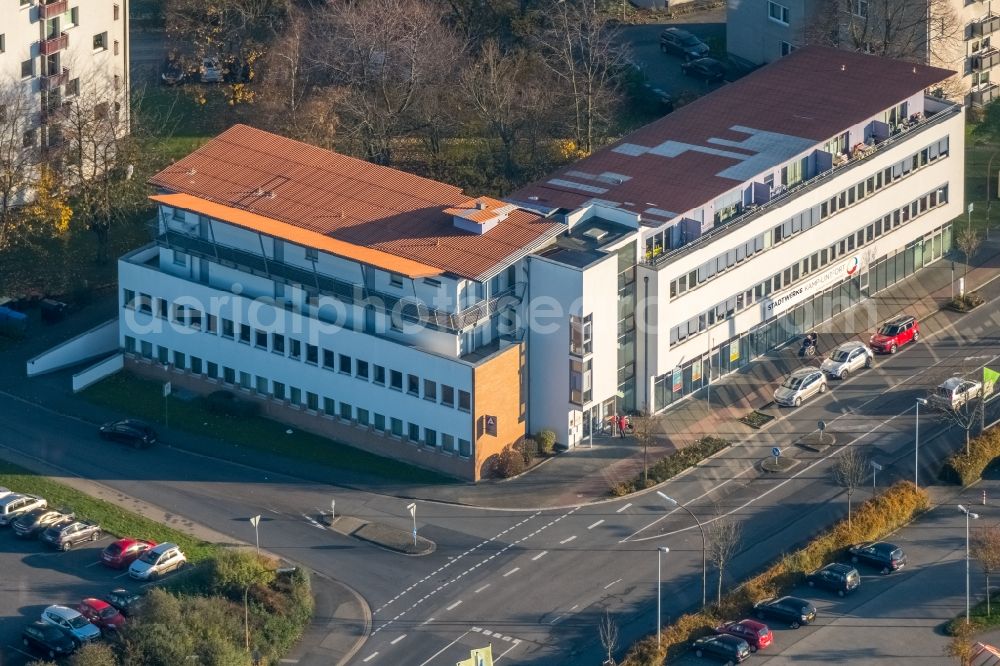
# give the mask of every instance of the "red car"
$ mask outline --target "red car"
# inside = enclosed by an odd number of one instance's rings
[[[94,598],[86,598],[77,606],[76,610],[84,617],[103,631],[114,631],[120,629],[123,624],[125,619],[119,610],[105,601]]]
[[[873,351],[894,354],[898,348],[910,342],[917,342],[919,338],[919,324],[914,316],[901,315],[887,321],[871,336],[870,345]]]
[[[126,568],[144,552],[156,546],[156,543],[151,541],[131,538],[123,538],[107,546],[102,553],[101,557],[101,561],[107,566],[118,569]]]
[[[751,651],[755,652],[770,645],[773,640],[773,633],[766,624],[750,619],[745,619],[740,621],[733,621],[725,623],[715,629],[717,634],[727,634],[745,640],[750,646]]]

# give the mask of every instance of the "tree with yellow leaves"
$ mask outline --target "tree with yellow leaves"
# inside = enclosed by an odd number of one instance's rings
[[[48,166],[41,164],[38,168],[38,177],[34,185],[34,197],[32,202],[24,208],[20,216],[21,236],[26,239],[45,238],[62,235],[68,231],[73,212],[67,203],[66,192],[60,181]]]

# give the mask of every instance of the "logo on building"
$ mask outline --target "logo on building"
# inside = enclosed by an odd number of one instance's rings
[[[848,267],[846,271],[847,275],[852,276],[859,269],[860,265],[860,260],[858,256],[854,256],[849,263]]]

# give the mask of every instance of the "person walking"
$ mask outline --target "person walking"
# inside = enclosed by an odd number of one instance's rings
[[[617,423],[619,431],[620,438],[625,438],[625,434],[627,422],[627,418],[624,414],[618,415],[618,421]]]

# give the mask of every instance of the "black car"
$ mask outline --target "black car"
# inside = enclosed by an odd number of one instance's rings
[[[84,521],[75,521],[50,527],[42,533],[41,540],[64,551],[70,550],[73,546],[85,541],[98,541],[101,537],[101,527],[97,524]]]
[[[103,600],[110,604],[127,616],[132,616],[136,614],[142,606],[144,596],[140,593],[132,592],[122,588],[117,588],[109,592],[103,596]]]
[[[47,528],[69,522],[74,518],[73,514],[67,514],[60,511],[47,508],[33,510],[20,516],[12,522],[13,532],[18,536],[27,538],[35,536]]]
[[[795,629],[802,625],[809,624],[815,620],[816,614],[816,608],[808,601],[800,598],[789,596],[785,596],[776,599],[772,599],[759,602],[754,606],[755,614],[759,619],[772,618],[780,620],[788,624],[790,628]]]
[[[859,573],[855,568],[845,564],[833,563],[807,575],[806,582],[811,587],[822,587],[835,592],[842,597],[858,588],[862,582]]]
[[[852,563],[864,563],[879,569],[882,574],[888,574],[904,567],[907,560],[906,556],[902,549],[893,544],[885,542],[874,542],[870,543],[854,545],[849,548]]]
[[[706,44],[689,32],[675,27],[668,27],[660,34],[660,47],[662,52],[681,56],[689,60],[706,56],[711,50]]]
[[[177,85],[184,82],[186,75],[183,66],[179,60],[168,60],[164,64],[161,76],[162,84],[170,86]]]
[[[126,419],[101,425],[98,433],[102,438],[128,444],[136,448],[153,446],[157,440],[156,431],[148,424],[138,420]]]
[[[37,621],[24,627],[22,634],[22,641],[25,647],[33,650],[52,659],[72,653],[76,647],[76,642],[65,632],[57,626],[41,621]]]
[[[681,64],[681,68],[683,73],[688,76],[693,76],[704,80],[707,82],[713,82],[722,81],[726,75],[726,70],[724,65],[720,62],[712,58],[705,57]]]
[[[718,658],[728,663],[739,663],[749,658],[751,652],[749,644],[745,640],[725,634],[706,636],[695,640],[691,646],[698,658],[709,656]]]

